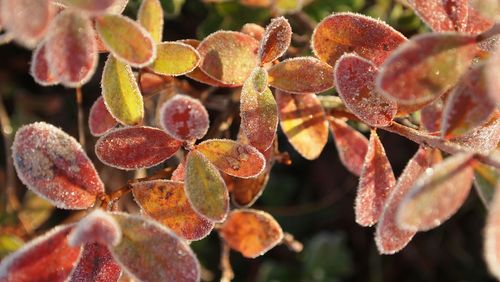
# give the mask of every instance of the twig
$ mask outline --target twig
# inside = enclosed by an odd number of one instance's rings
[[[220,266],[222,271],[221,282],[227,282],[231,281],[234,277],[234,273],[231,266],[230,259],[230,249],[226,242],[222,240],[221,241],[221,249]]]
[[[84,149],[85,151],[85,125],[83,108],[82,101],[82,94],[81,87],[77,87],[76,90],[76,101],[77,105],[78,125],[78,129],[79,141],[81,145]]]
[[[302,251],[303,249],[303,244],[295,239],[293,235],[289,233],[285,232],[281,243],[282,244],[286,245],[291,251],[298,253]]]

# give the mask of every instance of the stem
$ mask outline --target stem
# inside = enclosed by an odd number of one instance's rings
[[[78,127],[78,131],[79,141],[81,145],[85,152],[85,128],[84,113],[82,103],[82,92],[80,87],[76,87],[76,97],[77,109]]]
[[[481,42],[485,41],[500,34],[500,23],[497,23],[493,25],[493,27],[483,33],[476,36],[476,40],[478,43]]]
[[[225,241],[221,240],[221,252],[220,265],[222,272],[221,282],[227,282],[231,281],[234,277],[234,273],[230,262],[230,249],[228,245]]]
[[[7,198],[8,209],[14,210],[18,210],[20,207],[20,203],[17,197],[16,193],[15,180],[15,176],[13,162],[10,149],[12,145],[12,136],[13,130],[11,124],[10,119],[4,106],[2,97],[0,100],[0,123],[2,134],[4,141],[4,148],[6,163],[6,183],[5,190]]]
[[[289,233],[285,232],[283,237],[282,244],[286,245],[291,251],[298,253],[302,251],[303,249],[303,244],[295,239],[293,235]]]

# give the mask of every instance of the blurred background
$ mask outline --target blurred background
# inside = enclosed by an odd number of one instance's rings
[[[232,252],[231,259],[236,281],[413,281],[492,281],[482,257],[482,242],[486,211],[476,194],[472,192],[466,203],[456,215],[439,228],[416,236],[404,250],[392,256],[378,255],[373,237],[374,228],[363,228],[355,223],[353,206],[358,179],[344,168],[340,162],[331,137],[320,158],[314,161],[307,161],[297,154],[281,132],[278,133],[279,149],[290,153],[292,165],[276,164],[273,168],[269,182],[263,194],[253,207],[271,213],[286,231],[294,235],[304,246],[304,250],[298,254],[288,250],[286,246],[278,246],[263,256],[253,260],[245,259],[238,253]],[[277,11],[275,6],[269,7],[269,1],[238,1],[162,0],[166,14],[164,41],[191,38],[202,39],[216,30],[239,30],[246,23],[255,23],[265,26],[272,17],[284,12],[294,31],[292,45],[298,55],[310,55],[309,40],[314,25],[332,12],[351,11],[382,19],[408,37],[427,30],[420,20],[401,2],[386,0],[308,0],[299,11],[286,11],[287,5],[296,5],[294,1],[281,1],[285,10]],[[30,51],[11,44],[0,46],[0,88],[2,115],[0,123],[4,124],[9,118],[14,132],[19,126],[35,121],[45,121],[60,127],[73,136],[78,136],[76,103],[74,90],[61,87],[42,87],[37,85],[29,74]],[[82,214],[52,209],[47,203],[30,193],[17,179],[14,184],[16,196],[20,199],[21,211],[18,218],[8,206],[5,190],[8,172],[6,163],[11,154],[4,150],[9,133],[4,127],[4,135],[0,142],[2,150],[0,156],[0,257],[4,257],[26,241],[60,223],[73,220]],[[205,278],[217,281],[220,276],[219,264],[220,246],[218,235],[214,232],[208,238],[191,244],[206,271]],[[400,174],[406,163],[416,151],[416,145],[396,135],[380,132],[380,136],[396,175]],[[94,161],[107,187],[118,188],[135,175],[104,167],[97,159],[92,148],[97,138],[90,136],[87,129],[87,152]],[[92,80],[83,87],[83,105],[85,116],[100,93],[100,74],[105,56],[101,55],[100,65]],[[134,19],[141,1],[131,0],[124,13]],[[181,76],[195,90],[204,91],[207,87]],[[215,90],[211,95],[221,98],[228,94],[228,90]],[[133,211],[132,201],[124,198],[122,207]],[[215,120],[221,112],[209,108],[211,120]],[[235,137],[237,126],[236,121],[230,129],[231,137]],[[24,227],[20,228],[19,219]]]

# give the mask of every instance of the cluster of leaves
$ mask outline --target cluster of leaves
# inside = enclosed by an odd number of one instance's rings
[[[128,186],[142,212],[141,216],[111,211],[114,206],[93,164],[77,141],[56,127],[42,122],[26,125],[17,131],[12,150],[15,168],[20,179],[27,187],[59,208],[76,210],[92,208],[100,200],[105,211],[96,209],[75,224],[57,227],[3,260],[0,266],[0,281],[29,281],[35,273],[45,281],[116,281],[123,271],[138,281],[196,281],[200,279],[200,266],[187,242],[202,239],[215,229],[225,244],[249,258],[257,257],[283,241],[283,230],[270,214],[249,208],[262,193],[278,153],[276,146],[278,124],[296,151],[306,159],[314,160],[321,154],[331,131],[342,162],[349,171],[360,177],[355,206],[356,222],[364,227],[376,225],[375,240],[380,253],[391,254],[403,249],[416,233],[437,227],[453,215],[466,200],[473,183],[490,211],[486,228],[485,249],[486,259],[492,273],[500,279],[499,225],[500,193],[495,193],[500,173],[500,111],[500,86],[495,76],[500,66],[500,50],[494,43],[498,33],[498,8],[496,1],[408,1],[411,7],[434,32],[408,38],[383,22],[354,13],[336,13],[325,18],[314,29],[310,44],[315,55],[281,59],[290,47],[293,29],[284,17],[274,18],[266,28],[249,23],[239,31],[218,31],[199,41],[192,39],[162,43],[164,13],[159,0],[142,0],[136,22],[121,14],[128,1],[114,0],[92,0],[36,1],[0,0],[1,22],[7,35],[26,47],[34,47],[31,74],[42,85],[61,84],[68,87],[81,87],[94,73],[99,52],[109,52],[102,74],[102,95],[90,109],[88,125],[91,133],[98,137],[94,152],[102,163],[125,171],[155,167],[175,155],[184,156],[172,174],[147,177]],[[182,75],[215,88],[228,88],[239,97],[240,130],[237,139],[204,139],[209,129],[209,114],[201,100],[173,91],[158,108],[153,123],[145,118],[144,100],[171,86],[171,77]],[[400,176],[396,179],[376,130],[387,130],[401,135],[421,145]],[[337,105],[329,107],[318,94],[336,88],[339,97]],[[371,127],[369,139],[346,123],[345,117]],[[287,7],[301,7],[299,1],[274,1],[271,5]],[[419,116],[419,129],[399,124],[397,120],[409,121]],[[241,1],[248,5],[270,6],[270,1]],[[230,210],[230,194],[235,208]]]

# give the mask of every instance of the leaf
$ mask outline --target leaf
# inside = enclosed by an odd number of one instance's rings
[[[8,254],[12,253],[22,247],[24,243],[20,238],[14,235],[0,235],[0,259],[2,259],[8,255]]]
[[[436,1],[414,0],[409,0],[408,2],[415,11],[418,16],[433,30],[437,32],[448,31],[465,31],[466,29],[468,17],[468,0],[452,0]]]
[[[222,222],[226,218],[229,208],[229,195],[225,184],[220,174],[214,165],[200,152],[194,150],[188,153],[185,169],[185,191],[188,199],[193,209],[199,214],[209,220],[215,222]]]
[[[68,243],[72,246],[79,246],[88,243],[98,243],[107,246],[116,246],[120,241],[122,237],[122,231],[112,216],[105,212],[99,209],[96,209],[78,222],[73,231],[69,234]]]
[[[156,128],[142,126],[140,127],[127,127],[114,130],[104,135],[96,142],[95,151],[98,158],[106,165],[125,170],[133,170],[141,168],[146,168],[154,166],[164,161],[177,152],[181,146],[182,142],[171,137],[163,131]]]
[[[280,226],[272,216],[267,213],[261,211],[249,209],[244,209],[240,210],[235,210],[231,212],[226,220],[221,227],[220,234],[222,237],[231,248],[240,252],[244,257],[253,258],[262,255],[282,241],[283,237],[283,232]]]
[[[180,140],[185,141],[200,139],[204,137],[208,130],[209,126],[209,118],[207,110],[200,101],[185,95],[176,95],[163,104],[160,109],[160,122],[161,126],[167,133]]]
[[[33,52],[32,55],[30,69],[30,73],[31,75],[37,83],[43,86],[49,86],[58,84],[59,80],[51,73],[46,57],[46,51],[45,44],[41,43],[37,47]]]
[[[185,160],[183,160],[183,161],[179,163],[177,167],[172,173],[171,180],[173,181],[184,182],[185,174]]]
[[[421,146],[416,153],[408,163],[400,177],[398,179],[395,187],[385,202],[383,210],[376,228],[375,239],[379,253],[384,254],[393,254],[401,250],[406,246],[416,233],[415,231],[408,231],[399,229],[396,222],[396,213],[400,203],[410,190],[421,175],[434,164],[438,162],[442,159],[439,151],[426,148]]]
[[[388,56],[401,44],[407,40],[402,34],[383,22],[362,15],[350,13],[337,13],[323,19],[316,27],[312,35],[311,46],[315,55],[323,61],[333,66],[342,55],[347,52],[354,52],[360,56],[371,61],[378,66],[383,63]]]
[[[210,77],[224,84],[235,86],[241,86],[248,77],[254,68],[258,63],[257,52],[260,44],[253,38],[241,32],[225,31],[218,31],[206,37],[199,45],[197,49],[201,57],[201,61],[199,66],[202,71]]]
[[[396,180],[391,166],[388,160],[382,144],[375,130],[371,130],[368,150],[366,154],[361,173],[355,203],[355,210],[356,222],[363,226],[372,226],[378,221],[383,210],[385,201],[394,189],[396,184]]]
[[[159,0],[143,0],[139,9],[137,19],[140,24],[149,32],[154,42],[158,44],[162,41],[164,20],[163,10],[161,4]]]
[[[155,95],[160,93],[166,89],[173,84],[174,78],[169,76],[165,76],[146,72],[142,72],[140,79],[140,87],[141,93],[143,97],[147,97]]]
[[[193,71],[198,65],[200,61],[200,56],[196,50],[192,47],[190,45],[179,42],[162,42],[157,47],[157,57],[150,67],[155,73],[174,76],[182,75]]]
[[[239,3],[244,6],[252,7],[257,8],[267,8],[271,6],[271,0],[240,0]]]
[[[54,206],[48,201],[38,196],[34,193],[28,190],[23,197],[22,207],[18,214],[19,219],[22,223],[23,227],[29,232],[31,232],[37,229],[49,219],[54,210]]]
[[[46,59],[49,65],[50,73],[65,86],[72,87],[78,87],[88,82],[94,73],[97,65],[97,47],[95,39],[95,33],[90,19],[74,10],[64,10],[56,16],[49,26],[49,30],[44,41],[46,53]]]
[[[440,131],[443,111],[448,93],[445,93],[444,95],[426,106],[421,110],[420,116],[420,120],[422,128],[431,133],[435,133]]]
[[[488,122],[481,126],[464,135],[451,139],[452,142],[458,144],[463,147],[465,147],[468,151],[478,153],[484,154],[488,154],[495,149],[500,141],[500,112],[496,110]]]
[[[32,281],[36,276],[36,281],[45,282],[64,282],[77,262],[80,255],[80,247],[70,247],[67,242],[67,236],[72,229],[72,226],[58,226],[50,231],[26,244],[19,250],[3,259],[0,264],[0,281],[11,282],[27,282]]]
[[[21,127],[16,133],[12,148],[14,164],[18,177],[27,187],[38,195],[46,199],[58,208],[67,209],[85,209],[93,206],[97,194],[104,192],[104,186],[94,166],[78,142],[61,130],[47,123],[38,122]]]
[[[274,0],[273,3],[274,7],[277,11],[278,13],[282,14],[293,13],[301,10],[303,5],[304,0]]]
[[[145,282],[168,281],[188,282],[200,280],[200,266],[196,257],[185,241],[179,238],[171,231],[160,224],[140,216],[136,216],[123,213],[114,213],[113,215],[123,231],[123,238],[119,245],[110,248],[113,257],[133,279]]]
[[[156,220],[173,231],[179,236],[187,240],[200,240],[205,237],[210,233],[214,226],[212,222],[199,215],[193,209],[187,198],[184,188],[184,183],[166,180],[154,180],[150,181],[140,182],[132,185],[133,189],[134,198],[144,213]]]
[[[261,65],[272,62],[280,57],[285,53],[289,46],[291,41],[292,34],[292,30],[290,25],[287,20],[283,17],[279,17],[271,20],[270,24],[267,26],[259,47],[259,57]]]
[[[309,160],[313,160],[319,157],[328,140],[328,123],[326,119],[325,113],[318,99],[315,94],[294,95],[280,90],[276,90],[276,98],[278,103],[280,120],[280,125],[288,140],[300,155]]]
[[[373,127],[377,127],[386,126],[390,124],[397,112],[398,108],[396,102],[389,100],[377,92],[375,88],[375,79],[379,69],[371,62],[353,53],[349,53],[344,55],[338,59],[335,66],[334,75],[336,89],[340,97],[349,111],[356,115],[360,120]]]
[[[110,114],[119,122],[126,125],[137,125],[142,121],[144,114],[144,109],[142,96],[130,66],[124,64],[115,59],[112,55],[109,55],[104,67],[101,84],[103,100]]]
[[[471,10],[477,14],[479,19],[485,19],[489,21],[490,25],[488,28],[484,28],[482,31],[489,29],[494,23],[500,19],[500,3],[495,0],[472,0],[468,2],[470,6],[469,15],[470,18]]]
[[[88,122],[89,128],[90,133],[94,136],[100,136],[104,134],[115,127],[118,123],[109,112],[107,109],[102,96],[100,96],[94,103],[90,109]]]
[[[500,105],[500,81],[496,74],[500,73],[500,47],[498,47],[492,56],[490,60],[487,61],[485,69],[487,88],[488,94],[490,98],[496,105]]]
[[[49,25],[55,14],[55,11],[52,6],[50,0],[41,0],[37,1],[29,0],[2,0],[0,4],[0,12],[1,24],[6,31],[14,36],[16,41],[26,47],[31,48],[35,47],[39,41],[41,41],[49,29]]]
[[[250,36],[259,41],[260,41],[264,38],[265,30],[263,27],[257,24],[253,23],[247,23],[243,25],[241,29],[241,32]]]
[[[499,269],[500,261],[499,255],[500,256],[498,243],[498,239],[500,235],[500,230],[499,226],[500,218],[499,219],[500,211],[500,185],[497,184],[491,207],[488,213],[484,234],[485,234],[484,245],[484,254],[487,265],[490,272],[498,279],[500,276],[500,267]]]
[[[496,107],[494,103],[489,98],[487,92],[485,78],[485,69],[483,64],[475,66],[468,71],[459,82],[457,86],[453,89],[448,98],[444,109],[443,120],[441,123],[441,135],[443,138],[450,139],[467,133],[480,126],[489,120]]]
[[[453,215],[462,205],[466,199],[472,186],[473,174],[473,170],[471,164],[471,154],[461,153],[453,156],[427,170],[419,179],[400,203],[396,216],[396,221],[399,228],[410,231],[425,231],[438,226]]]
[[[150,34],[141,26],[127,17],[119,15],[107,14],[96,18],[96,30],[107,49],[121,62],[139,68],[151,64],[156,57],[156,46]]]
[[[472,0],[474,1],[469,1],[467,23],[465,31],[467,33],[477,35],[488,30],[494,26],[494,20],[490,19],[481,12],[479,11],[482,9],[477,9],[477,7],[473,7],[474,4],[471,4],[476,1]],[[500,8],[498,4],[495,5]],[[492,2],[494,1],[496,0],[492,0]],[[481,1],[483,0],[478,0]]]
[[[478,162],[474,164],[474,185],[479,196],[486,208],[490,208],[492,202],[496,187],[500,182],[500,172],[496,169]]]
[[[267,86],[267,72],[262,68],[256,68],[244,84],[241,92],[240,105],[241,128],[249,140],[249,143],[260,151],[263,151],[271,147],[275,137],[278,123],[278,111],[276,102],[271,91]]]
[[[460,77],[466,72],[476,53],[477,49],[474,37],[466,35],[453,33],[434,33],[418,35],[402,45],[388,58],[380,68],[376,83],[378,90],[389,98],[406,105],[430,102],[436,99],[457,83]]]
[[[102,14],[107,12],[116,5],[120,2],[116,0],[57,0],[64,5],[80,10],[94,14]]]
[[[209,139],[195,146],[195,150],[202,154],[218,169],[229,175],[242,178],[255,177],[263,171],[265,164],[265,158],[260,152],[253,147],[248,145],[245,145],[235,141],[227,139]]]
[[[84,245],[81,256],[79,259],[78,263],[73,270],[67,282],[81,282],[85,281],[100,282],[115,282],[119,280],[122,272],[120,266],[115,262],[106,246],[95,243]]]
[[[348,170],[356,176],[361,176],[363,164],[368,150],[368,139],[360,133],[349,126],[343,121],[339,119],[330,119],[330,127],[333,134],[336,147],[341,161],[346,168]]]
[[[290,93],[301,94],[323,92],[333,87],[333,68],[327,64],[313,57],[297,57],[285,60],[273,66],[268,70],[269,76],[269,81],[270,85],[276,88]]]

